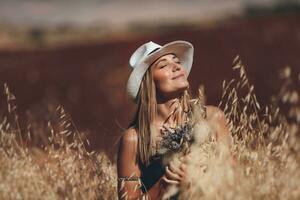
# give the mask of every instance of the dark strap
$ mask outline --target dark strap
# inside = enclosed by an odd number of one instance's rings
[[[158,48],[160,47],[156,48],[149,53],[147,54],[149,55],[155,52],[161,48]]]

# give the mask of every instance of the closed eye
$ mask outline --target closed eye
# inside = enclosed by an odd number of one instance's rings
[[[176,55],[173,55],[172,59],[177,63],[180,64],[181,63],[179,59]]]
[[[177,57],[173,59],[173,61],[179,64],[181,63],[179,59]]]
[[[158,68],[160,69],[165,67],[169,65],[167,64],[163,65],[162,65]],[[182,62],[178,61],[174,63],[181,64],[181,63]]]

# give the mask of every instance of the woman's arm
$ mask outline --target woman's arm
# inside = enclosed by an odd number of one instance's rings
[[[137,142],[136,135],[134,129],[127,129],[123,134],[120,140],[118,154],[117,164],[118,182],[118,189],[119,199],[126,199],[125,195],[129,199],[139,198],[141,195],[141,190],[138,188],[139,182],[132,179],[130,180],[127,178],[139,178],[141,173],[136,160],[137,150],[136,145],[137,147]]]
[[[120,140],[118,153],[118,157],[117,166],[118,176],[121,180],[118,181],[118,189],[119,199],[134,199],[140,199],[144,194],[140,188],[141,184],[139,183],[140,179],[141,173],[137,160],[137,146],[138,140],[136,130],[132,128],[125,131],[122,136]],[[163,177],[158,181],[147,191],[147,195],[152,199],[161,199],[165,185]],[[125,177],[132,177],[130,178],[126,180]]]

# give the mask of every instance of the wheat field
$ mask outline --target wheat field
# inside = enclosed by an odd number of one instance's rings
[[[300,74],[297,80],[293,80],[292,75],[293,73],[289,67],[283,68],[279,75],[282,86],[279,92],[271,97],[269,105],[261,107],[255,95],[255,89],[248,79],[246,73],[246,68],[238,57],[233,62],[233,70],[238,74],[237,78],[223,82],[223,93],[219,106],[225,113],[230,130],[232,140],[230,149],[225,149],[214,141],[209,141],[196,145],[191,149],[192,161],[187,168],[191,177],[192,183],[189,188],[176,188],[181,191],[179,199],[300,199],[300,132],[299,128],[300,116],[299,95],[296,86],[300,80]],[[7,115],[0,121],[0,199],[117,199],[117,179],[115,162],[110,160],[105,153],[86,150],[89,143],[84,134],[80,133],[69,115],[61,105],[55,109],[55,120],[49,121],[46,128],[40,130],[40,134],[43,139],[43,145],[39,145],[34,134],[21,128],[19,123],[16,100],[9,88],[5,83],[4,91],[7,102]],[[228,161],[228,157],[233,155],[237,159],[234,166]],[[198,132],[206,132],[205,126],[198,128]]]

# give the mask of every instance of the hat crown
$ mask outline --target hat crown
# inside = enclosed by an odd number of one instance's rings
[[[147,57],[150,53],[156,49],[161,48],[162,46],[151,41],[149,42],[144,44],[139,47],[132,55],[129,61],[130,67],[134,68],[139,65],[139,63]]]

